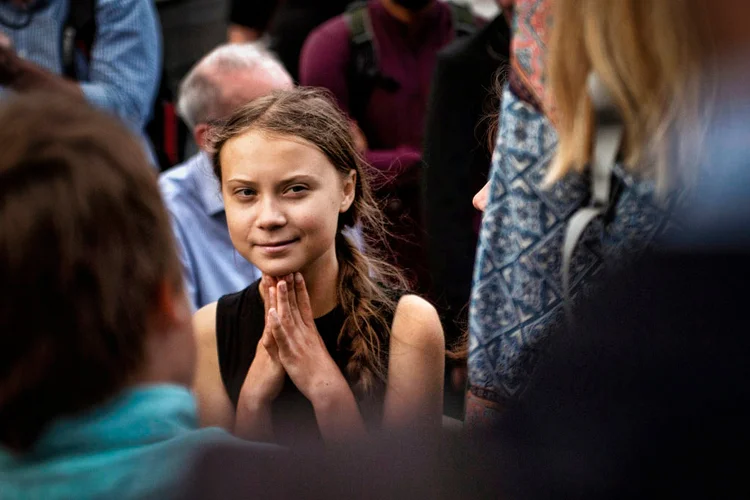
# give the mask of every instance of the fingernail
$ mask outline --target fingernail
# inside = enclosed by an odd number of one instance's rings
[[[303,281],[303,277],[302,277],[301,273],[297,272],[299,273],[295,273],[294,278],[295,276],[295,280],[297,283],[301,283]]]
[[[280,292],[282,291],[286,291],[286,281],[281,281],[278,286]]]
[[[286,276],[285,279],[286,282],[291,284],[293,280],[293,274],[290,274]]]

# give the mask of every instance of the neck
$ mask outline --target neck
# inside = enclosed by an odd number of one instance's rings
[[[339,266],[335,249],[333,246],[331,249],[314,262],[301,271],[303,275],[310,300],[314,318],[320,317],[326,314],[335,308],[338,302],[338,297],[337,293]]]
[[[193,384],[195,355],[191,337],[189,332],[180,334],[151,330],[147,334],[144,349],[144,356],[142,364],[127,380],[127,386],[135,386],[161,384],[172,384],[189,387]]]
[[[417,11],[412,11],[402,6],[395,3],[394,0],[381,0],[381,2],[386,11],[395,18],[404,23],[411,24],[419,15],[428,10],[433,6],[434,2],[431,2],[421,10]]]

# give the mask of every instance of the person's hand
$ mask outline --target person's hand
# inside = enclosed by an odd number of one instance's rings
[[[278,281],[276,288],[276,307],[270,310],[271,329],[278,348],[279,359],[293,382],[303,395],[315,405],[316,400],[344,387],[348,388],[345,379],[330,355],[315,325],[309,297],[303,277],[299,272]]]
[[[242,387],[240,399],[251,405],[264,405],[269,404],[277,398],[283,387],[285,371],[279,359],[277,346],[271,331],[269,311],[276,305],[276,278],[263,275],[260,285],[263,291],[266,318],[264,331],[256,349],[256,353]]]

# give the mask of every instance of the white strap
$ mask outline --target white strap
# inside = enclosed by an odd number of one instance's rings
[[[591,174],[591,199],[590,206],[581,208],[575,212],[568,222],[563,245],[562,280],[565,308],[568,320],[572,322],[571,285],[571,266],[573,255],[578,243],[589,224],[596,218],[606,213],[611,202],[611,185],[612,171],[621,145],[624,128],[618,116],[613,102],[608,92],[596,75],[592,73],[588,80],[589,95],[595,110],[596,128]]]

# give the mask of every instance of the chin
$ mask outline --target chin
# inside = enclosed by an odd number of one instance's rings
[[[301,270],[301,266],[289,262],[262,262],[255,266],[264,274],[273,277],[282,277]]]

